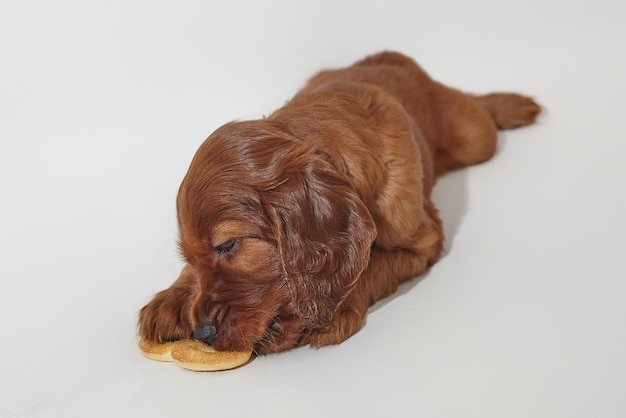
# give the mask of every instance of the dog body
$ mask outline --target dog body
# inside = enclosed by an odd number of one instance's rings
[[[307,344],[317,347],[342,342],[360,329],[368,309],[374,302],[395,292],[401,282],[418,275],[440,258],[444,239],[441,221],[429,197],[436,178],[444,172],[489,160],[496,150],[497,129],[508,129],[533,123],[540,109],[531,99],[515,94],[468,95],[433,81],[414,61],[398,53],[386,52],[369,57],[347,68],[319,73],[287,104],[263,120],[230,123],[219,128],[200,146],[179,189],[177,205],[181,252],[188,263],[172,286],[161,292],[140,311],[139,332],[143,339],[163,341],[195,337],[213,345],[217,350],[236,351],[253,349],[258,353],[276,352]]]

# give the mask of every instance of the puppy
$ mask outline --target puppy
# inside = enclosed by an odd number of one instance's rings
[[[450,170],[484,162],[492,157],[496,148],[497,129],[509,129],[533,123],[541,109],[531,98],[513,94],[468,95],[432,80],[412,59],[398,53],[385,52],[367,58],[345,69],[325,71],[315,76],[291,101],[265,119],[230,123],[219,128],[200,146],[178,191],[177,210],[181,252],[187,262],[178,279],[167,289],[157,294],[139,313],[139,335],[146,340],[167,341],[185,338],[198,338],[223,351],[255,350],[259,354],[276,352],[308,344],[316,347],[340,343],[361,329],[367,310],[373,303],[395,292],[401,282],[419,275],[441,257],[444,236],[441,221],[430,197],[436,177]]]

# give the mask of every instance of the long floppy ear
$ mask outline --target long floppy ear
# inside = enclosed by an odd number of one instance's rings
[[[376,235],[376,228],[370,213],[351,185],[327,162],[317,155],[315,160],[302,164],[296,171],[286,172],[287,180],[271,193],[271,202],[266,207],[272,219],[274,232],[277,240],[294,306],[299,316],[311,329],[323,329],[328,327],[335,311],[352,290],[369,261],[371,247]]]

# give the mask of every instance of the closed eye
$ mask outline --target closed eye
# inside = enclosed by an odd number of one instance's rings
[[[230,254],[233,249],[236,245],[237,239],[231,239],[215,247],[215,249],[218,253],[220,255],[226,255]]]

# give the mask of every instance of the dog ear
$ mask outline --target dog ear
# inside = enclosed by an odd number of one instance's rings
[[[371,246],[376,234],[375,224],[370,213],[352,186],[327,162],[320,157],[300,165],[299,169],[284,173],[287,179],[273,193],[272,202],[266,206],[269,213],[284,267],[287,282],[296,312],[311,329],[326,329],[330,324],[333,314],[353,289],[369,260]]]

